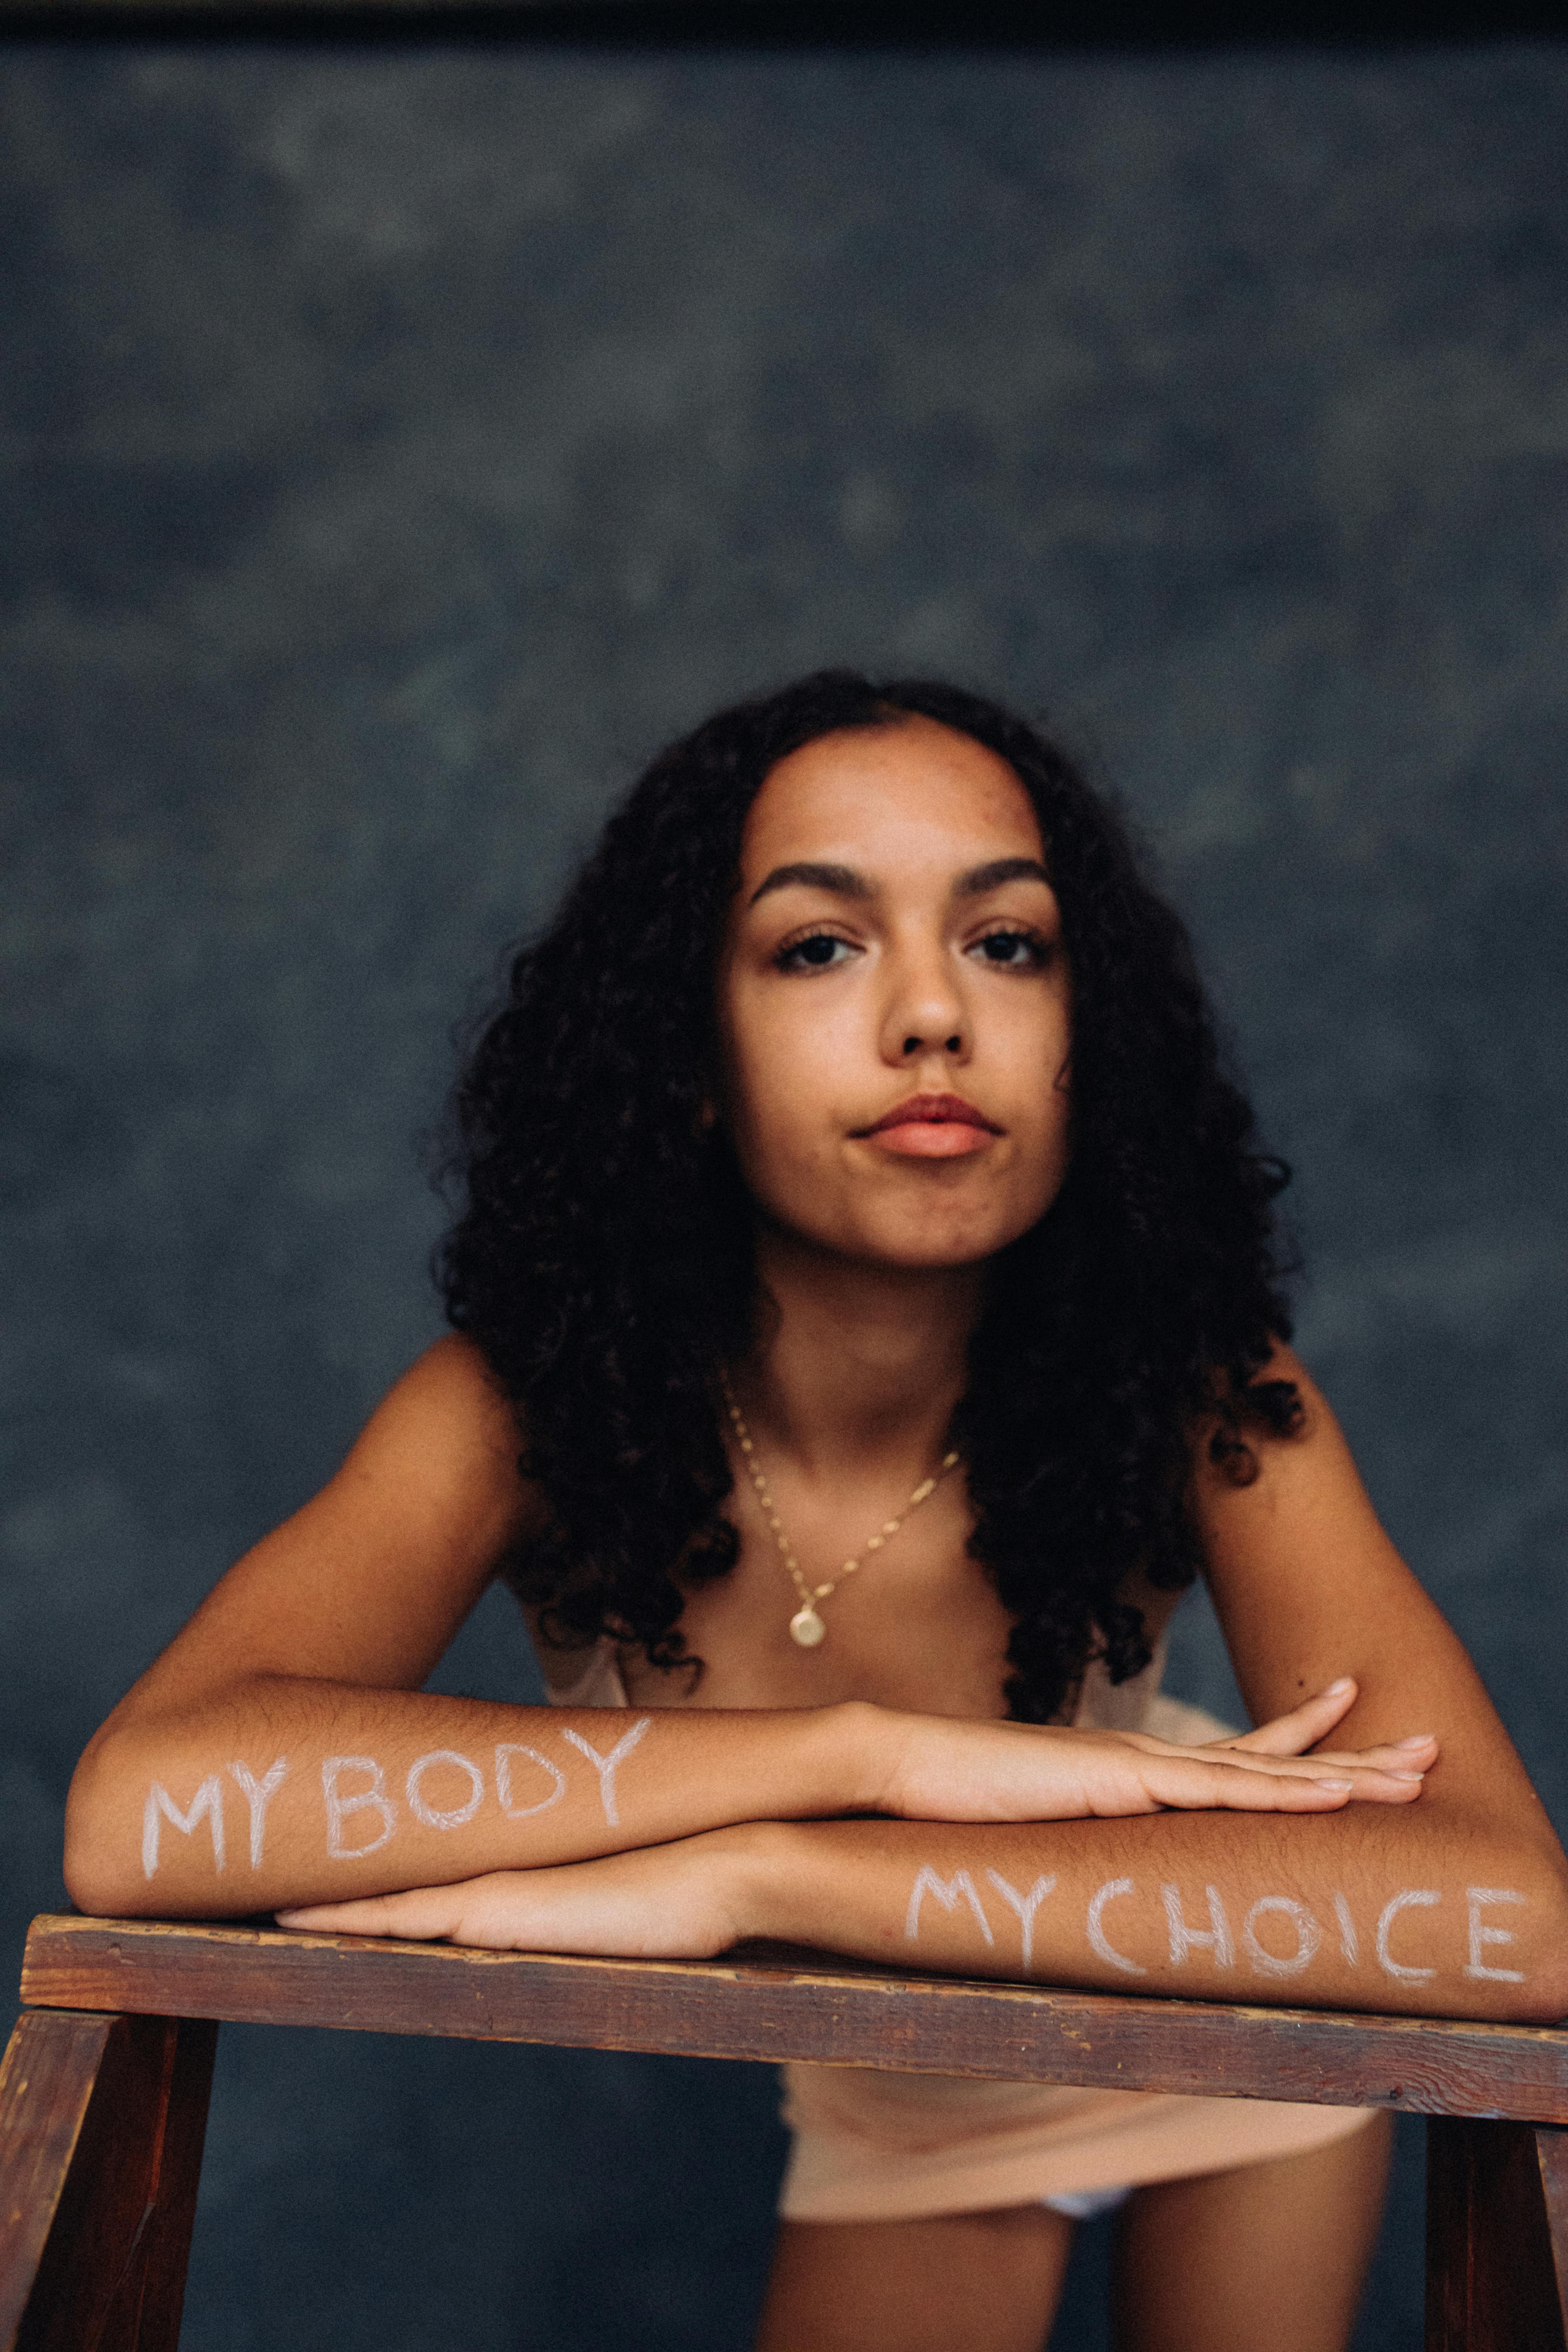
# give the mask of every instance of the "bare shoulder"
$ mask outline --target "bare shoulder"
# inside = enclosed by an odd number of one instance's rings
[[[343,1467],[389,1449],[415,1468],[448,1454],[460,1459],[467,1473],[478,1473],[504,1486],[515,1486],[521,1437],[516,1412],[479,1347],[463,1334],[450,1333],[434,1342],[396,1381],[375,1410]]]
[[[519,1473],[520,1433],[511,1406],[474,1343],[456,1335],[436,1342],[393,1384],[328,1484],[228,1570],[180,1634],[115,1712],[184,1706],[248,1675],[300,1675],[390,1688],[415,1688],[424,1680],[511,1548],[526,1537],[538,1501]]]
[[[1294,1349],[1277,1342],[1257,1377],[1259,1382],[1290,1383],[1300,1402],[1300,1416],[1289,1433],[1277,1433],[1250,1418],[1244,1429],[1247,1454],[1241,1468],[1211,1451],[1212,1424],[1199,1433],[1193,1469],[1194,1507],[1206,1532],[1236,1520],[1253,1524],[1313,1499],[1321,1507],[1332,1499],[1356,1516],[1370,1515],[1372,1507],[1340,1425],[1328,1400]]]

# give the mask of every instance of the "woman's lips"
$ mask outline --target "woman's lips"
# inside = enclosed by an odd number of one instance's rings
[[[903,1156],[938,1158],[963,1156],[986,1149],[990,1139],[1004,1131],[966,1100],[952,1095],[921,1095],[904,1100],[867,1129],[855,1131],[858,1139],[874,1140],[880,1148]]]

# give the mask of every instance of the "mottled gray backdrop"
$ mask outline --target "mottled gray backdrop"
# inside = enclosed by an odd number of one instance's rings
[[[230,1559],[321,1480],[381,1389],[437,1328],[424,1263],[438,1221],[415,1152],[449,1072],[448,1032],[650,750],[721,699],[830,659],[947,673],[1047,711],[1127,798],[1196,930],[1276,1142],[1300,1164],[1294,1207],[1313,1268],[1301,1328],[1396,1536],[1468,1639],[1561,1822],[1568,1812],[1562,1722],[1564,1067],[1563,560],[1568,417],[1568,50],[1092,59],[266,47],[12,45],[0,58],[3,766],[6,792],[4,1150],[9,1207],[0,1803],[8,1970],[29,1912],[57,1904],[59,1804],[79,1744]],[[191,2352],[742,2352],[781,2147],[762,2070],[226,2029],[188,2311]],[[1362,2351],[1419,2343],[1417,2129],[1407,2144]],[[489,1602],[443,1671],[500,1696],[530,1688],[516,1627]],[[1178,1685],[1226,1703],[1211,1622],[1189,1612]],[[1074,2347],[1103,2342],[1090,2308],[1100,2229],[1074,2277]]]

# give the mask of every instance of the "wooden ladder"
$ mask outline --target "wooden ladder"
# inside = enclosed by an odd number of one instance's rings
[[[273,1928],[41,1916],[30,1929],[21,1986],[25,2007],[0,2068],[0,2352],[175,2352],[218,2021],[321,2027],[779,2062],[791,2059],[1125,2089],[1388,2106],[1427,2116],[1426,2352],[1568,2352],[1568,2031],[1199,2003],[899,1974],[777,1948],[750,1947],[709,1963],[574,1958],[285,1933]]]

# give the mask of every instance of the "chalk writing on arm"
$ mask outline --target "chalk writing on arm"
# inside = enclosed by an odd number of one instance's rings
[[[386,1768],[372,1754],[327,1756],[320,1764],[327,1855],[334,1861],[359,1860],[380,1852],[395,1834],[403,1813],[388,1790]],[[465,1827],[476,1818],[488,1799],[487,1782],[481,1766],[460,1749],[442,1748],[419,1756],[406,1768],[403,1794],[409,1816],[425,1829],[446,1832]],[[223,1782],[216,1772],[204,1778],[184,1811],[163,1780],[151,1781],[142,1815],[142,1874],[150,1880],[158,1869],[164,1824],[189,1839],[205,1821],[209,1826],[216,1871],[222,1873],[226,1863]],[[542,1750],[521,1742],[495,1744],[494,1798],[499,1812],[510,1821],[523,1820],[551,1810],[568,1795],[568,1774]],[[289,1773],[289,1759],[280,1755],[259,1778],[245,1761],[232,1760],[226,1769],[248,1807],[250,1868],[262,1867],[268,1805]],[[607,1825],[617,1827],[616,1771],[651,1727],[652,1716],[642,1716],[606,1754],[574,1729],[563,1727],[562,1737],[594,1766],[599,1801]],[[462,1775],[468,1786],[457,1803],[440,1805],[428,1785],[432,1774]],[[526,1772],[542,1776],[545,1794],[519,1802],[518,1779]]]
[[[1120,1877],[1104,1883],[1089,1901],[1085,1931],[1091,1948],[1101,1960],[1130,1975],[1145,1975],[1148,1970],[1111,1946],[1103,1927],[1103,1913],[1110,1901],[1134,1893],[1134,1883],[1130,1877]]]
[[[1440,1891],[1430,1889],[1399,1891],[1384,1907],[1379,1917],[1375,1933],[1375,1948],[1378,1964],[1393,1978],[1405,1982],[1426,1981],[1436,1975],[1436,1969],[1406,1966],[1392,1958],[1389,1943],[1390,1934],[1394,1919],[1406,1908],[1436,1906],[1441,1900]]]
[[[1514,1940],[1512,1931],[1481,1924],[1480,1909],[1483,1905],[1522,1905],[1526,1898],[1518,1890],[1473,1887],[1467,1888],[1468,1935],[1468,1959],[1463,1972],[1467,1979],[1523,1983],[1526,1979],[1521,1970],[1490,1967],[1482,1962],[1481,1952],[1483,1945],[1511,1944]]]
[[[1208,1926],[1194,1926],[1181,1886],[1165,1882],[1157,1888],[1165,1920],[1168,1958],[1173,1968],[1184,1968],[1195,1951],[1207,1952],[1215,1969],[1242,1969],[1257,1977],[1278,1979],[1305,1976],[1324,1948],[1324,1927],[1310,1903],[1297,1895],[1267,1892],[1252,1901],[1243,1915],[1238,1947],[1224,1896],[1213,1884],[1202,1889]],[[1527,1897],[1515,1888],[1467,1887],[1468,1939],[1464,1978],[1521,1984],[1527,1980],[1522,1969],[1494,1966],[1483,1956],[1489,1949],[1515,1943],[1514,1931],[1492,1924],[1482,1915],[1495,1906],[1526,1906]],[[944,1879],[929,1863],[919,1867],[910,1889],[903,1928],[907,1941],[920,1940],[922,1904],[929,1895],[951,1918],[966,1904],[987,1947],[996,1942],[970,1872],[962,1867]],[[1427,1982],[1440,1974],[1436,1968],[1394,1956],[1389,1938],[1403,1913],[1433,1909],[1444,1899],[1436,1888],[1399,1889],[1382,1906],[1373,1942],[1378,1967],[1397,1983]],[[1104,1920],[1109,1905],[1140,1897],[1139,1882],[1123,1875],[1102,1883],[1089,1897],[1084,1920],[1085,1941],[1099,1960],[1125,1975],[1148,1975],[1149,1969],[1110,1942]],[[996,1869],[983,1874],[1020,1922],[1020,1968],[1026,1974],[1034,1964],[1033,1930],[1038,1906],[1058,1884],[1055,1874],[1037,1878],[1025,1896]],[[1349,1901],[1338,1889],[1331,1896],[1340,1958],[1351,1967],[1360,1966],[1361,1943]]]
[[[1229,1969],[1235,1966],[1235,1948],[1223,1901],[1217,1889],[1210,1884],[1205,1889],[1210,1925],[1207,1929],[1196,1929],[1186,1925],[1179,1887],[1167,1884],[1160,1888],[1167,1921],[1170,1961],[1173,1967],[1184,1966],[1192,1948],[1210,1948],[1216,1969]]]
[[[252,1871],[260,1867],[263,1860],[265,1817],[269,1801],[288,1774],[287,1758],[278,1757],[261,1780],[258,1780],[244,1762],[231,1761],[228,1771],[247,1800],[249,1813],[249,1859]]]
[[[336,1756],[322,1760],[321,1780],[327,1816],[327,1852],[332,1859],[362,1858],[379,1850],[392,1837],[396,1821],[395,1809],[385,1794],[384,1773],[376,1759],[364,1756]],[[367,1843],[351,1846],[343,1843],[343,1823],[349,1815],[368,1810],[377,1812],[382,1823],[381,1832]],[[339,1785],[342,1773],[358,1770],[371,1774],[370,1789],[343,1795]]]
[[[966,1900],[987,1946],[994,1945],[994,1938],[969,1871],[960,1870],[946,1883],[929,1866],[922,1866],[917,1874],[911,1892],[906,1917],[905,1935],[908,1940],[918,1940],[920,1909],[922,1897],[929,1893],[950,1915],[954,1910],[961,1895]]]
[[[1056,1887],[1058,1881],[1055,1874],[1036,1878],[1026,1895],[1021,1895],[1006,1878],[994,1869],[988,1867],[985,1876],[1017,1915],[1021,1924],[1022,1964],[1026,1972],[1031,1965],[1034,1918],[1040,1904]]]
[[[1333,1907],[1338,1926],[1342,1956],[1347,1964],[1353,1967],[1359,1965],[1359,1941],[1353,1918],[1346,1897],[1342,1892],[1336,1890],[1333,1896]]]
[[[192,1835],[204,1816],[209,1822],[216,1870],[221,1874],[225,1867],[225,1844],[221,1782],[215,1773],[203,1780],[184,1813],[180,1811],[161,1781],[152,1782],[144,1808],[142,1837],[142,1866],[144,1877],[151,1879],[158,1867],[161,1822],[165,1821],[184,1835]]]
[[[577,1732],[569,1728],[563,1731],[564,1738],[593,1762],[598,1771],[600,1790],[606,1824],[617,1827],[619,1819],[616,1801],[615,1777],[617,1767],[642,1738],[651,1726],[652,1717],[645,1716],[637,1720],[607,1755],[603,1755]]]
[[[484,1780],[479,1767],[464,1754],[450,1748],[432,1751],[416,1760],[409,1768],[405,1779],[405,1794],[410,1811],[425,1827],[445,1830],[464,1826],[474,1818],[484,1797]],[[469,1797],[457,1808],[444,1811],[430,1804],[423,1794],[424,1777],[431,1768],[445,1765],[461,1770],[468,1777]]]
[[[1321,1945],[1321,1929],[1309,1907],[1297,1899],[1281,1895],[1267,1895],[1255,1902],[1247,1913],[1242,1933],[1244,1949],[1252,1967],[1260,1973],[1281,1978],[1294,1976],[1308,1967]],[[1296,1936],[1296,1950],[1288,1957],[1270,1952],[1259,1940],[1256,1927],[1259,1919],[1272,1913],[1289,1920]]]
[[[522,1819],[547,1810],[562,1801],[566,1793],[566,1777],[560,1768],[538,1749],[521,1743],[497,1743],[495,1753],[497,1801],[503,1813],[512,1819]],[[525,1758],[548,1776],[553,1784],[549,1793],[532,1804],[514,1805],[510,1760],[514,1756]]]

